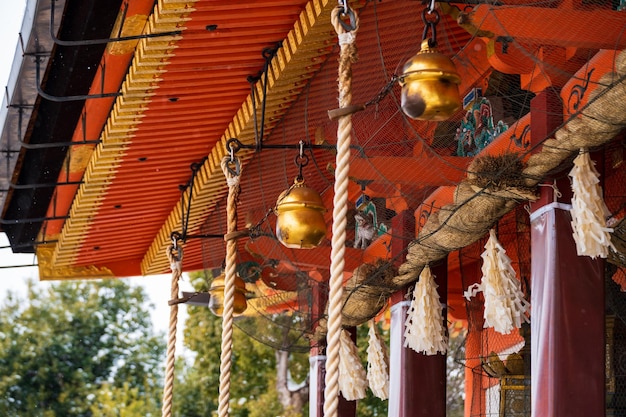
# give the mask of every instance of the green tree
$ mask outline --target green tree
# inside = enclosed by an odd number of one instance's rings
[[[368,389],[366,392],[366,397],[357,403],[357,415],[364,417],[378,417],[387,416],[388,400],[382,400],[373,395],[372,391]],[[367,325],[362,325],[357,328],[357,339],[356,343],[359,349],[359,354],[364,367],[367,369],[367,350],[369,337],[368,335],[369,329]],[[383,330],[381,326],[378,327],[379,332],[388,347],[389,345],[389,330]]]
[[[181,366],[177,383],[174,389],[174,414],[181,417],[209,417],[215,415],[218,407],[220,355],[221,345],[222,319],[213,315],[207,307],[187,305],[188,316],[184,332],[184,344],[193,353],[192,366]],[[233,333],[233,351],[230,390],[230,415],[234,417],[262,417],[282,415],[285,411],[280,403],[276,386],[277,376],[277,364],[282,355],[273,348],[255,340],[235,326]],[[289,369],[296,379],[305,378],[308,370],[308,354],[289,354]],[[209,287],[203,274],[189,274],[196,291],[205,291]]]
[[[66,282],[54,284],[44,289],[30,281],[25,301],[9,293],[0,308],[0,415],[28,417],[33,416],[56,417],[137,416],[155,416],[159,414],[164,346],[163,338],[154,336],[145,302],[145,294],[142,288],[132,287],[120,280]]]
[[[233,334],[233,358],[231,373],[230,398],[231,417],[273,417],[278,416],[299,417],[308,415],[307,405],[299,412],[287,411],[279,399],[286,396],[280,378],[285,374],[277,371],[287,357],[290,373],[296,381],[305,381],[309,366],[307,353],[284,352],[258,342],[235,326]],[[181,417],[211,417],[217,415],[221,337],[221,318],[212,315],[208,308],[200,306],[187,306],[189,315],[185,327],[185,345],[194,353],[192,366],[181,367],[178,382],[174,390],[174,414]],[[455,332],[450,339],[450,350],[447,357],[448,373],[448,414],[452,416],[463,415],[463,395],[464,369],[462,363],[464,356],[464,332]],[[388,402],[378,399],[367,389],[367,397],[357,402],[357,416],[362,417],[378,417],[387,416]],[[363,364],[366,367],[368,336],[368,326],[357,327],[357,344]],[[203,274],[190,274],[196,291],[205,291],[209,287]],[[264,340],[272,339],[274,347],[278,345],[280,337],[271,337],[264,333]],[[384,339],[389,346],[389,331],[378,328]],[[268,333],[268,329],[259,320],[258,332]],[[272,320],[280,320],[284,317],[275,316]]]
[[[465,329],[452,331],[449,338],[447,361],[447,381],[446,404],[448,417],[460,417],[464,416],[465,386],[465,343],[467,332]]]

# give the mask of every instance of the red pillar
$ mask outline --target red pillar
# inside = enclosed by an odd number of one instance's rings
[[[309,388],[309,417],[323,417],[325,377],[325,364],[326,360],[325,351],[325,339],[312,342],[309,359],[310,365]],[[310,293],[312,306],[311,309],[311,321],[313,325],[312,331],[314,331],[319,321],[323,316],[328,294],[322,288],[322,282],[327,281],[328,277],[326,277],[318,271],[314,271],[309,273],[312,278],[309,282]]]
[[[481,367],[481,357],[484,355],[482,345],[482,338],[484,327],[484,303],[482,299],[477,297],[472,297],[467,303],[468,332],[465,343],[465,394],[464,417],[477,416],[485,413],[485,391],[483,388],[483,373]],[[480,283],[482,277],[481,266],[480,262],[470,263],[463,264],[463,284],[465,289],[475,283]]]
[[[603,261],[577,255],[570,224],[571,218],[566,206],[553,203],[534,212],[531,218],[532,264],[531,272],[532,288],[531,348],[532,368],[531,372],[533,417],[565,416],[572,417],[604,416],[604,296]]]
[[[399,291],[392,296],[390,340],[390,390],[388,415],[395,417],[446,417],[446,355],[439,354],[430,356],[419,354],[411,349],[404,347],[404,325],[411,302],[404,299],[405,291]],[[412,210],[408,210],[399,214],[393,219],[392,228],[394,235],[403,235],[410,231],[415,230],[415,222]],[[447,260],[445,259],[440,263],[430,267],[437,284],[442,303],[446,304],[447,294]],[[395,259],[399,254],[403,253],[408,241],[392,239],[392,255]],[[444,309],[444,321],[447,316]]]
[[[534,204],[531,219],[531,248],[532,252],[531,281],[531,349],[532,417],[568,416],[573,417],[604,416],[604,262],[577,255],[570,223],[569,205],[554,201],[553,189],[541,187],[542,198],[538,204]],[[535,140],[544,139],[560,120],[547,117],[556,109],[547,105],[554,101],[556,93],[544,92],[537,96],[531,104],[532,120],[532,135]],[[569,182],[565,181],[559,185],[560,192],[569,192]],[[544,118],[544,126],[535,123],[535,115]]]
[[[325,383],[326,341],[325,340],[314,341],[311,347],[309,356],[310,368],[309,384],[310,388],[309,393],[309,417],[324,417],[324,395]],[[326,291],[327,286],[320,283],[324,282],[327,283],[329,278],[328,270],[321,273],[318,271],[314,271],[309,274],[313,278],[309,283],[312,304],[311,311],[311,320],[313,324],[313,332],[319,321],[324,315],[328,295]],[[340,393],[337,413],[339,417],[356,417],[356,401],[347,401]],[[353,327],[349,329],[353,340],[356,341],[356,328]]]

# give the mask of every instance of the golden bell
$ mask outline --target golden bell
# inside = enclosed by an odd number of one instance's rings
[[[314,190],[304,185],[304,180],[296,178],[294,185],[279,196],[275,211],[277,216],[276,235],[279,241],[285,246],[291,248],[313,248],[319,246],[326,235],[326,223],[324,217],[326,210],[319,194]]]
[[[217,316],[222,316],[224,305],[224,296],[225,276],[222,274],[214,279],[209,290],[210,297],[208,308]],[[245,283],[240,277],[236,276],[235,281],[234,308],[234,314],[237,315],[241,314],[245,311],[247,307]]]
[[[446,56],[438,52],[436,48],[429,47],[428,38],[422,42],[420,51],[415,56],[405,63],[400,83],[402,87],[401,100],[401,105],[405,114],[412,119],[437,121],[446,120],[462,107],[458,86],[462,82],[453,62]]]

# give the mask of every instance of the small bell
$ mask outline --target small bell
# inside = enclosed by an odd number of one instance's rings
[[[320,245],[326,234],[326,223],[324,217],[326,211],[319,193],[304,185],[304,180],[299,177],[294,181],[294,185],[279,195],[275,211],[277,216],[276,235],[279,241],[285,246],[291,248],[314,248]]]
[[[437,47],[431,47],[427,38],[421,43],[421,49],[415,56],[405,63],[400,83],[402,87],[401,98],[402,109],[407,116],[413,119],[439,121],[447,119],[460,109],[462,105],[458,87],[461,81],[460,77],[453,62],[446,56],[438,52]]]
[[[208,308],[217,316],[222,316],[224,305],[224,294],[225,276],[222,274],[214,279],[211,284],[209,291],[210,296]],[[245,282],[239,276],[235,276],[235,283],[234,308],[234,315],[240,315],[245,311],[247,307]]]

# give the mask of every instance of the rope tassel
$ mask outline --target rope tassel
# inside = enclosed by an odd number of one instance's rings
[[[508,334],[515,328],[520,328],[523,322],[529,322],[528,314],[531,306],[524,298],[520,283],[512,266],[510,258],[506,255],[506,251],[496,237],[495,230],[491,229],[489,239],[481,256],[483,260],[482,271],[483,275],[480,284],[473,284],[463,293],[467,301],[482,291],[484,296],[484,327],[492,327],[501,334]]]
[[[614,229],[606,227],[606,219],[610,214],[602,196],[602,190],[599,184],[599,173],[595,168],[595,164],[585,150],[581,149],[579,154],[574,161],[574,166],[570,172],[573,193],[571,210],[573,235],[579,256],[585,256],[607,258],[610,248],[616,250],[612,243],[610,234]]]
[[[375,396],[383,400],[388,399],[389,385],[389,359],[386,346],[377,331],[374,321],[370,319],[369,324],[369,333],[368,331],[369,341],[367,351],[367,361],[368,359],[367,376],[369,386]]]
[[[340,340],[339,363],[339,378],[338,383],[339,389],[346,400],[352,401],[364,398],[366,395],[367,381],[366,372],[360,360],[357,347],[352,340],[349,334],[346,330],[342,330]]]
[[[405,338],[404,346],[409,347],[417,352],[422,352],[427,355],[433,355],[447,352],[447,342],[446,329],[444,326],[443,309],[437,289],[437,285],[434,280],[429,267],[425,266],[420,274],[420,278],[413,292],[413,298],[407,316],[405,323],[405,330],[404,334]]]

